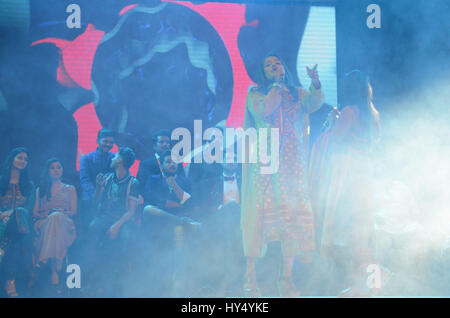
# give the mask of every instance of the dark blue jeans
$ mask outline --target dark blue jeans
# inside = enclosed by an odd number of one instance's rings
[[[123,281],[127,280],[126,271],[127,266],[136,255],[137,249],[132,248],[136,245],[136,241],[137,225],[131,220],[127,221],[120,229],[116,238],[112,240],[108,237],[107,233],[109,229],[119,219],[107,214],[101,214],[93,219],[88,228],[87,243],[87,252],[85,255],[86,260],[85,265],[89,277],[89,282],[96,287],[109,287],[104,285],[106,281],[110,280]]]

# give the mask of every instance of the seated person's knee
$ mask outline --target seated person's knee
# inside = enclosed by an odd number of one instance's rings
[[[153,216],[161,214],[160,213],[160,209],[155,206],[151,205],[148,205],[144,207],[143,214],[143,219],[147,219]]]

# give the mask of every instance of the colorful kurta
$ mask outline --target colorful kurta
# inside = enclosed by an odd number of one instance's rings
[[[287,256],[293,256],[305,251],[314,250],[314,224],[312,211],[308,193],[307,167],[309,142],[309,117],[308,112],[319,108],[323,102],[323,96],[322,91],[311,86],[309,92],[298,87],[298,101],[295,101],[291,94],[285,94],[280,103],[270,115],[264,115],[264,108],[271,109],[270,105],[265,105],[265,96],[255,88],[250,90],[247,100],[244,122],[244,129],[255,128],[257,132],[258,143],[256,147],[250,147],[251,151],[259,151],[260,128],[279,128],[279,167],[277,172],[272,174],[261,174],[262,163],[257,153],[257,163],[243,163],[242,185],[241,226],[243,233],[244,252],[246,256],[255,257],[264,256],[266,244],[272,241],[281,241],[283,254]]]
[[[25,222],[28,221],[29,215],[30,212],[34,203],[34,194],[34,186],[31,188],[29,197],[25,197],[22,192],[19,184],[10,184],[7,192],[2,196],[0,196],[0,211],[4,212],[10,210],[14,210],[18,208],[24,208],[24,214],[20,216],[23,218]],[[6,252],[7,246],[11,243],[11,239],[6,232],[7,225],[4,221],[0,221],[0,249],[5,250]],[[17,218],[16,217],[16,211],[11,215],[10,222]]]

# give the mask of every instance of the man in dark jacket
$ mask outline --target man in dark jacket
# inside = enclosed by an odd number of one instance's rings
[[[152,268],[154,273],[161,273],[154,277],[153,285],[163,286],[159,290],[166,290],[168,294],[159,294],[155,296],[189,296],[187,292],[187,280],[191,276],[185,271],[188,267],[190,249],[188,243],[192,241],[192,235],[197,232],[200,225],[189,217],[192,210],[192,203],[190,183],[186,177],[177,174],[178,165],[172,159],[170,151],[165,151],[159,158],[161,165],[161,172],[148,177],[144,191],[145,207],[143,213],[143,225],[144,239],[147,243],[148,249],[151,253]]]
[[[153,145],[154,155],[140,163],[139,169],[137,174],[137,178],[141,184],[141,193],[144,194],[146,184],[147,180],[150,176],[156,175],[161,173],[162,169],[160,158],[163,153],[171,149],[170,132],[167,130],[159,130],[153,135],[152,140]],[[182,165],[178,165],[177,168],[176,174],[181,176],[185,176],[184,171]]]

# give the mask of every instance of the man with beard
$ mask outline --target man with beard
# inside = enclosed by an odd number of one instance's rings
[[[161,172],[148,177],[144,190],[145,207],[143,213],[144,239],[147,244],[147,250],[151,252],[151,267],[154,273],[161,273],[155,276],[156,281],[152,285],[162,284],[162,287],[158,288],[158,297],[165,296],[180,296],[182,292],[186,291],[186,278],[190,276],[185,271],[188,267],[189,258],[188,245],[191,235],[199,228],[200,224],[189,217],[192,212],[191,186],[189,180],[185,177],[177,174],[178,165],[172,159],[170,150],[160,154],[159,160],[161,167]],[[165,291],[170,294],[165,295]]]
[[[145,186],[147,181],[150,176],[160,174],[162,170],[162,164],[160,158],[163,153],[171,150],[171,143],[170,139],[171,135],[169,130],[164,129],[158,131],[154,134],[152,138],[153,148],[155,152],[153,156],[141,162],[139,168],[137,175],[137,179],[140,181],[141,187],[141,193],[144,194]],[[176,174],[181,176],[185,176],[183,168],[180,164],[177,167]]]

